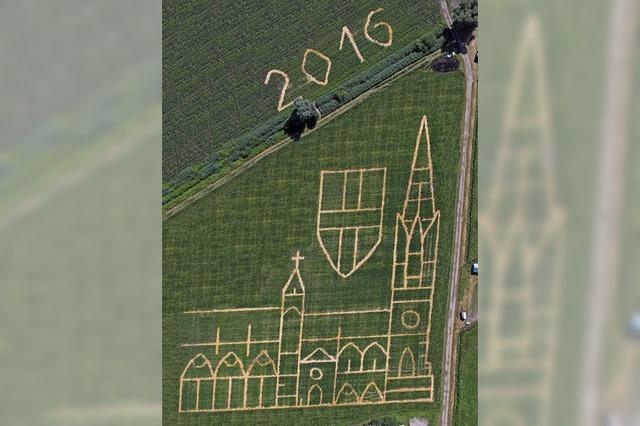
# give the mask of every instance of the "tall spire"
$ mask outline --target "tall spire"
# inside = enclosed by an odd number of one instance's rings
[[[433,182],[433,172],[430,145],[430,140],[427,117],[423,116],[421,122],[415,146],[410,175],[406,193],[403,211],[403,221],[412,221],[415,216],[419,216],[423,220],[431,219],[435,213]]]
[[[292,296],[304,294],[305,288],[301,277],[299,268],[301,260],[304,260],[304,257],[300,255],[300,251],[298,250],[295,255],[290,259],[294,261],[294,268],[287,282],[282,291],[284,296]]]

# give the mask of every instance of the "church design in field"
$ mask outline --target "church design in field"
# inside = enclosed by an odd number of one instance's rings
[[[207,341],[180,345],[186,354],[184,368],[179,379],[178,412],[213,412],[317,406],[355,405],[407,402],[430,402],[434,400],[434,378],[428,354],[437,265],[440,216],[434,205],[433,175],[427,119],[423,116],[415,147],[410,175],[402,211],[396,214],[392,276],[380,279],[390,280],[391,295],[388,305],[376,309],[328,312],[316,312],[306,305],[302,255],[298,252],[293,258],[292,270],[282,289],[280,305],[250,308],[201,310],[185,312],[209,324],[206,336],[215,336]],[[212,325],[211,316],[225,316],[225,323],[234,328],[233,333]],[[367,335],[358,332],[363,324],[379,324],[379,329]],[[264,331],[265,324],[279,324],[279,328]],[[226,316],[238,316],[238,323],[229,320]],[[236,336],[225,340],[224,335]]]

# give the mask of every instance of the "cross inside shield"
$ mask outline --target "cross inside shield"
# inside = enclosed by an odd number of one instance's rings
[[[386,168],[366,168],[334,171],[321,171],[317,220],[317,235],[319,243],[331,266],[341,277],[346,278],[364,264],[375,251],[382,239],[382,225],[386,185]]]

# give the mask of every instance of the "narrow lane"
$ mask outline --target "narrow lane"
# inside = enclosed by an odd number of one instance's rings
[[[466,221],[466,198],[468,178],[472,160],[471,152],[473,120],[474,88],[474,76],[473,69],[469,55],[460,55],[463,61],[465,76],[465,108],[463,129],[461,141],[461,162],[459,171],[456,209],[453,258],[449,283],[448,311],[445,341],[445,350],[442,375],[442,401],[443,405],[440,424],[444,426],[452,424],[451,413],[453,405],[454,356],[455,344],[455,325],[457,310],[457,300],[464,233]],[[446,0],[440,0],[441,11],[447,24],[451,27],[453,20]]]

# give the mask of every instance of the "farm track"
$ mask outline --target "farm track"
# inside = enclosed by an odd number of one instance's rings
[[[219,179],[211,183],[199,191],[191,195],[181,202],[163,213],[163,220],[168,219],[182,210],[233,179],[252,167],[266,157],[278,151],[285,146],[293,141],[291,138],[287,137],[261,152],[252,158]],[[302,137],[309,135],[329,122],[359,105],[372,95],[383,89],[404,75],[430,62],[441,53],[437,51],[407,67],[402,69],[378,85],[367,91],[362,94],[333,112],[320,119],[315,128],[305,133]]]
[[[628,111],[632,111],[633,55],[632,40],[636,39],[637,18],[635,2],[627,0],[617,0],[611,3],[609,22],[607,74],[599,149],[599,160],[594,210],[596,215],[594,242],[592,248],[590,278],[586,313],[584,321],[587,332],[583,350],[581,395],[580,400],[580,425],[594,426],[602,416],[603,405],[602,401],[606,396],[602,367],[606,352],[607,326],[612,325],[612,318],[616,308],[616,295],[620,284],[619,257],[623,232],[622,225],[624,198],[625,164],[630,142],[629,132],[630,116]]]
[[[449,281],[448,313],[445,340],[444,357],[442,377],[443,377],[442,396],[443,406],[440,424],[444,426],[452,424],[452,413],[455,402],[454,385],[455,387],[456,334],[455,319],[458,305],[457,301],[461,262],[464,251],[468,201],[468,192],[467,188],[471,173],[474,117],[476,91],[474,70],[469,53],[462,55],[465,75],[465,107],[463,127],[461,142],[461,161],[457,186],[458,190],[456,208],[453,255],[452,266]],[[453,20],[446,0],[439,0],[443,16],[448,26],[452,26]]]

